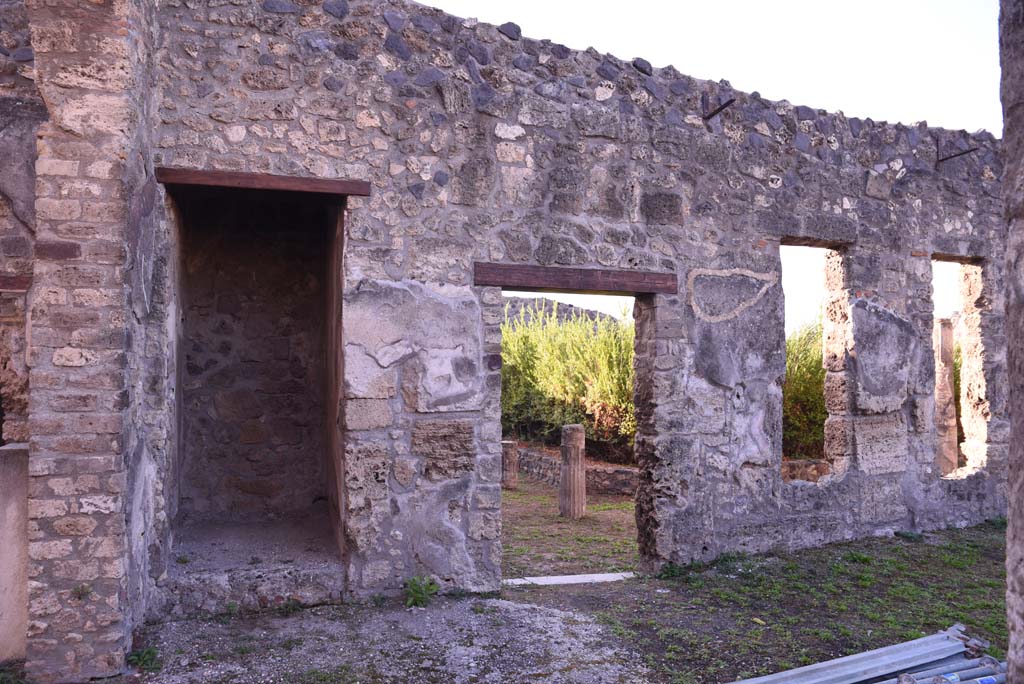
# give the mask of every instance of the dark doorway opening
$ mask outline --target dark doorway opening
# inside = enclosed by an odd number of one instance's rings
[[[192,572],[244,569],[285,570],[299,562],[305,567],[318,566],[340,578],[339,547],[338,437],[337,433],[339,360],[337,350],[340,199],[329,195],[210,187],[179,187],[174,192],[180,222],[179,413],[180,445],[174,554],[179,568]]]

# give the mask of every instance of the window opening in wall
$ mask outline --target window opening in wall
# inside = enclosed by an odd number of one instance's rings
[[[982,310],[982,264],[975,262],[936,258],[932,260],[933,321],[932,339],[935,373],[935,464],[942,476],[965,475],[983,466],[986,458],[988,407],[985,397],[985,382],[983,368],[983,342],[981,332]]]
[[[503,576],[510,578],[536,576],[632,571],[638,561],[635,496],[639,473],[633,449],[638,420],[634,405],[634,365],[636,332],[633,297],[519,292],[505,291],[502,329],[502,372],[501,417],[503,437]],[[571,472],[564,473],[561,449],[564,425],[583,425],[585,444],[581,468],[571,463]],[[577,520],[579,491],[570,489],[569,482],[584,483],[586,512]]]
[[[827,347],[841,345],[841,330],[846,324],[844,278],[841,252],[823,247],[783,244],[780,248],[782,286],[785,303],[784,318],[786,357],[786,369],[783,384],[782,449],[782,479],[816,481],[836,471],[837,460],[844,457],[826,437],[832,414],[845,413],[845,402],[839,394],[845,392],[843,383],[834,381],[843,371],[841,354],[831,356],[825,353]]]

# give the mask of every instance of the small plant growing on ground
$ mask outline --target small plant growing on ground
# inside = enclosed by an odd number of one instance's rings
[[[280,606],[280,613],[284,616],[290,616],[299,612],[302,608],[302,603],[294,598],[290,598]]]
[[[438,592],[440,587],[434,579],[430,577],[420,576],[415,576],[405,581],[406,607],[426,607],[434,595]]]
[[[136,650],[128,654],[127,661],[129,665],[147,673],[154,673],[159,672],[162,668],[162,663],[159,657],[158,651],[152,647]]]

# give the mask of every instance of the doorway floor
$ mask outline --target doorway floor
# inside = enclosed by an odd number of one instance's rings
[[[314,605],[341,600],[344,570],[324,503],[303,516],[260,522],[199,523],[184,526],[176,531],[175,550],[167,577],[158,584],[166,614],[177,616],[231,613],[240,610],[257,610],[275,606]]]

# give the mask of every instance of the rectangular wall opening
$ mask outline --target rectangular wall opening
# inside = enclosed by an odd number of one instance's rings
[[[784,316],[786,355],[786,371],[783,382],[782,469],[783,480],[821,481],[828,476],[845,472],[848,456],[844,438],[849,408],[845,378],[845,351],[848,325],[848,307],[843,254],[832,248],[784,243],[780,246],[781,278],[785,307]]]
[[[984,350],[982,333],[983,281],[982,264],[974,261],[935,256],[932,261],[933,324],[932,339],[935,373],[935,465],[942,477],[963,477],[983,468],[986,462],[989,412],[983,366]]]
[[[311,564],[335,570],[339,560],[336,538],[339,505],[336,478],[338,377],[337,338],[337,201],[320,195],[216,188],[184,188],[174,192],[181,222],[180,415],[181,442],[174,557],[182,571],[247,569],[271,571]]]
[[[518,462],[516,487],[510,488],[506,477],[502,493],[503,576],[507,578],[633,571],[638,564],[636,507],[635,500],[640,471],[633,448],[638,426],[635,405],[635,362],[637,341],[633,297],[505,291],[502,333],[502,436],[504,450],[514,449]],[[586,433],[585,466],[586,513],[579,520],[561,516],[559,507],[561,426],[582,423]]]

